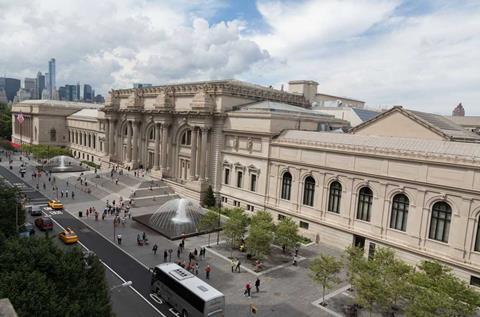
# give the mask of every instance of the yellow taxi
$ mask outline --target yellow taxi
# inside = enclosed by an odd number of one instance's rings
[[[70,244],[78,242],[78,237],[74,231],[70,228],[67,227],[64,231],[61,231],[58,235],[59,239],[63,241],[66,244]]]
[[[63,209],[64,207],[62,203],[60,201],[56,200],[49,200],[48,205],[50,207],[53,209]]]

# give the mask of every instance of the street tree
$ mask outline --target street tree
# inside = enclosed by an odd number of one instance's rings
[[[288,250],[294,247],[298,243],[299,239],[298,230],[298,226],[295,221],[294,221],[289,217],[285,217],[276,225],[275,232],[275,238],[276,242],[281,246],[285,246],[284,250]]]
[[[216,229],[218,229],[219,223],[219,214],[211,210],[208,210],[206,214],[201,218],[199,225],[200,230],[208,231],[208,246],[210,246],[210,240],[211,232]]]
[[[204,207],[209,208],[215,207],[216,203],[216,201],[212,187],[213,186],[209,186],[203,200],[203,203]]]
[[[25,220],[25,212],[21,204],[20,199],[20,194],[17,188],[9,186],[2,180],[0,178],[0,231],[4,236],[6,238],[14,236],[17,234],[17,226],[23,224]]]
[[[325,298],[325,292],[326,288],[330,288],[334,284],[339,282],[340,280],[337,275],[341,270],[343,265],[342,261],[338,260],[333,256],[321,254],[320,257],[314,259],[310,265],[310,275],[314,282],[319,283],[322,287],[322,305],[326,307]]]
[[[365,262],[364,255],[364,250],[353,245],[346,247],[343,257],[345,259],[347,271],[347,277],[348,281],[353,289],[354,280],[357,275],[361,270],[362,266]]]
[[[229,210],[228,211],[228,219],[225,223],[224,230],[225,235],[230,239],[232,249],[236,247],[238,241],[240,241],[245,235],[248,223],[248,218],[245,214],[244,210],[240,208],[234,208]]]
[[[63,251],[54,244],[51,239],[35,238],[11,238],[3,243],[0,248],[0,298],[9,297],[19,316],[47,316],[51,317],[70,316],[112,316],[108,286],[105,280],[105,274],[103,266],[96,256],[90,256],[87,263],[81,251],[77,248],[67,251]]]
[[[418,271],[411,274],[410,281],[411,288],[409,293],[406,311],[406,316],[422,316],[427,317],[442,316],[473,316],[480,305],[480,294],[471,287],[465,282],[454,275],[448,267],[444,266],[437,262],[429,261],[423,261],[418,267]]]
[[[246,241],[247,247],[250,253],[258,258],[262,258],[264,255],[269,254],[271,246],[274,236],[274,227],[273,220],[270,213],[265,211],[260,211],[251,217],[249,232],[248,237]]]
[[[11,109],[9,105],[4,103],[0,103],[0,138],[6,140],[11,138],[12,132],[12,120]]]

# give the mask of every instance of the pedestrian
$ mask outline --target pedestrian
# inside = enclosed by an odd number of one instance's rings
[[[177,258],[180,258],[180,252],[181,254],[180,248],[177,248]]]
[[[258,294],[260,285],[260,280],[257,276],[257,278],[255,282],[256,291]]]
[[[65,193],[65,197],[68,198],[68,190],[66,190]]]
[[[172,252],[173,254],[173,249],[169,249],[168,251],[169,255],[169,262],[171,262]]]
[[[43,183],[43,190],[46,190],[46,185],[47,184]]]
[[[236,266],[236,263],[235,258],[232,258],[231,263],[231,272],[233,273]]]
[[[157,244],[154,244],[153,249],[152,249],[154,254],[155,256],[158,248]]]
[[[297,265],[298,257],[295,255],[293,258],[293,265],[296,266]]]
[[[168,254],[167,250],[164,250],[164,255],[163,253],[164,258],[164,262],[167,262]]]
[[[118,244],[121,245],[122,235],[120,234],[118,234],[117,237]]]
[[[146,234],[144,231],[142,234],[142,238],[145,242],[147,239],[146,238]]]
[[[199,271],[199,265],[197,261],[195,264],[195,275],[198,275]]]
[[[238,271],[240,274],[240,271],[241,264],[240,260],[237,260],[236,267],[235,266],[235,271],[239,270]]]
[[[69,182],[67,180],[66,182],[66,186],[68,187],[69,186]]]
[[[196,258],[198,254],[198,252],[196,248],[195,247],[194,252],[195,253],[193,253]]]
[[[206,275],[206,279],[209,279],[210,277],[211,268],[209,264],[208,263],[205,269]]]
[[[73,191],[72,190],[71,197],[73,200],[75,195]]]
[[[295,246],[295,256],[299,257],[298,256],[299,249],[298,246]]]
[[[95,212],[95,221],[98,221],[98,212]],[[102,221],[104,219],[102,216]]]
[[[191,263],[194,257],[192,253],[193,252],[189,252],[188,259],[189,257],[189,265]]]
[[[251,286],[249,282],[248,281],[245,287],[244,296],[249,297],[250,297],[251,293]]]

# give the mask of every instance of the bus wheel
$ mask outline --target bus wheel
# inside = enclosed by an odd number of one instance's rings
[[[188,312],[184,309],[182,312],[182,317],[188,317]]]

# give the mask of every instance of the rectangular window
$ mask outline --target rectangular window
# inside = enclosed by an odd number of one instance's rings
[[[243,172],[239,171],[237,173],[237,187],[240,188],[242,187],[242,184]]]
[[[251,179],[250,190],[254,192],[256,191],[256,189],[257,175],[255,174],[251,174]]]
[[[233,203],[235,207],[240,207],[240,202],[235,200],[234,199]]]
[[[224,172],[224,184],[228,185],[229,183],[230,173],[230,169],[226,168]]]
[[[227,197],[222,197],[222,202],[227,203],[228,201]]]
[[[280,214],[278,214],[278,220],[282,220],[286,218],[284,215]]]
[[[478,287],[480,287],[480,277],[476,276],[471,276],[470,285]]]
[[[309,229],[309,223],[302,221],[300,221],[299,226],[301,228],[305,229]]]
[[[254,210],[254,206],[252,205],[247,204],[247,210],[253,212]]]

